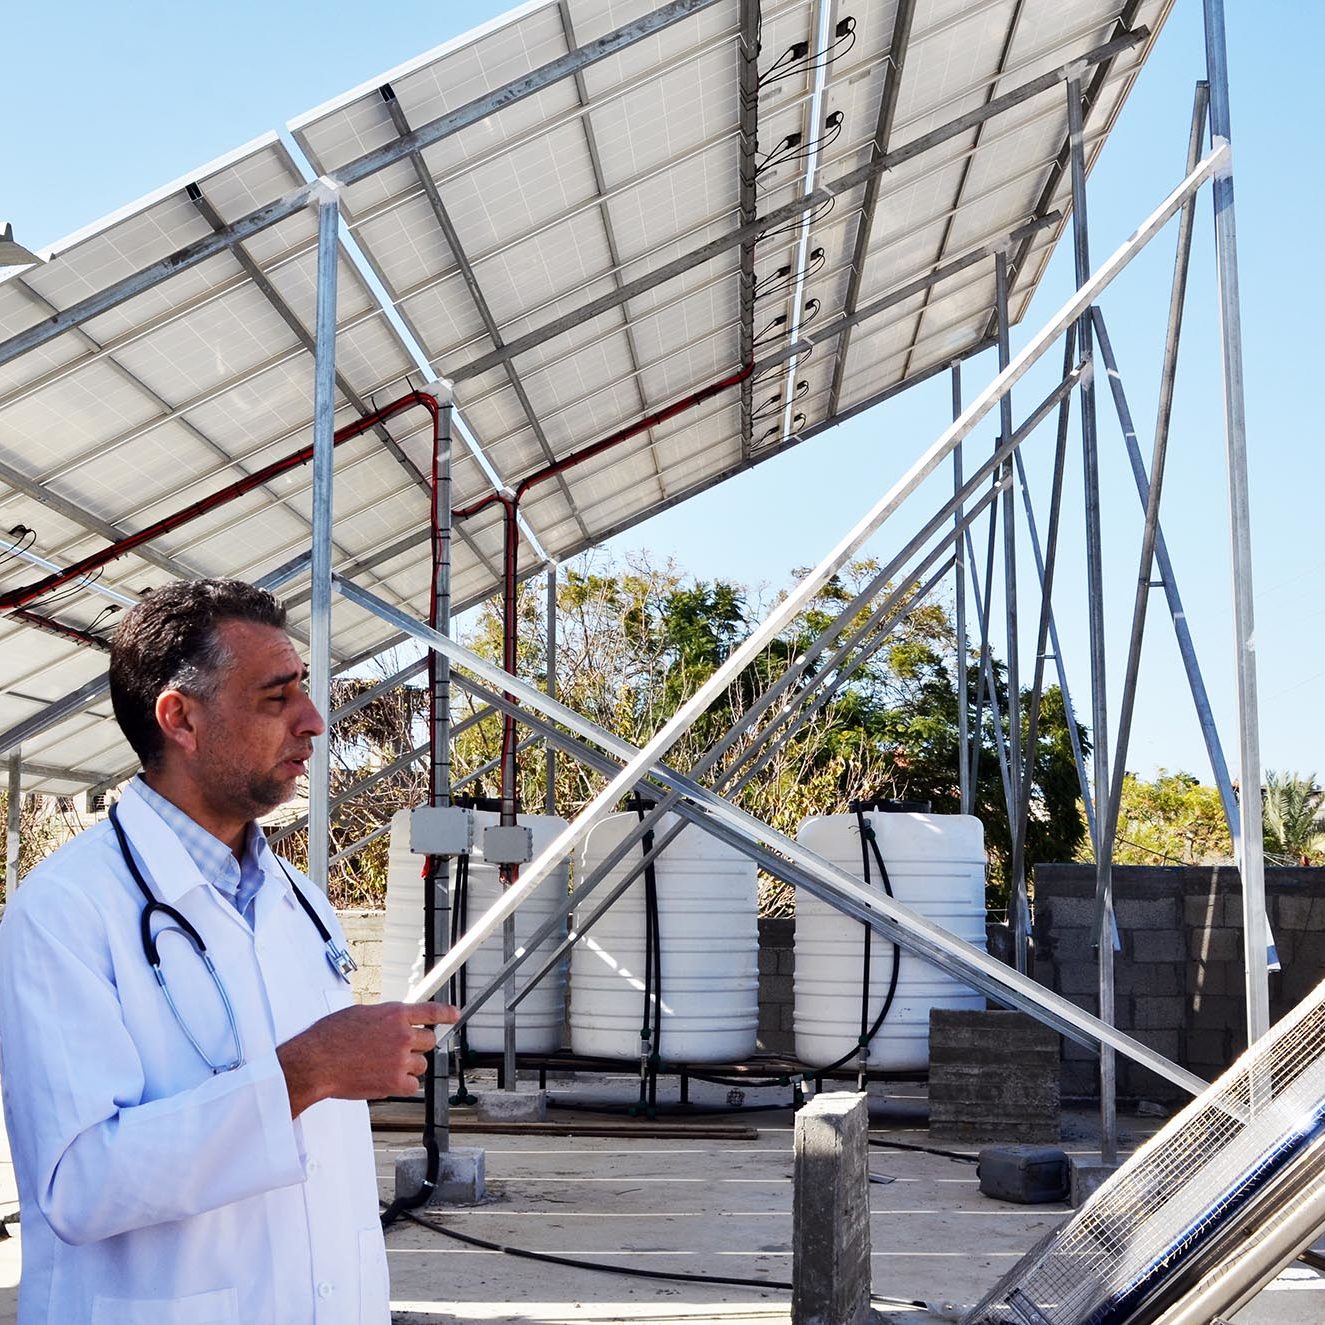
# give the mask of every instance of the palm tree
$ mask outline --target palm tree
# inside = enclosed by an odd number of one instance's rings
[[[1278,774],[1267,770],[1265,786],[1263,790],[1264,844],[1266,853],[1278,863],[1306,866],[1320,861],[1325,854],[1325,791],[1317,784],[1314,773],[1304,778],[1293,774]]]

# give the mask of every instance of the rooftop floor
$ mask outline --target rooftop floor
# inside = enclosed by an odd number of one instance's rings
[[[639,1270],[786,1282],[791,1275],[792,1110],[754,1110],[760,1094],[749,1090],[744,1108],[721,1114],[697,1112],[693,1121],[744,1129],[752,1139],[679,1137],[675,1139],[462,1132],[454,1143],[484,1147],[489,1197],[480,1205],[427,1212],[429,1219],[500,1245]],[[552,1325],[559,1322],[788,1321],[790,1294],[782,1290],[633,1277],[518,1258],[466,1245],[417,1224],[399,1223],[387,1235],[396,1325],[456,1325],[467,1322]],[[941,1155],[879,1146],[871,1150],[874,1292],[892,1299],[969,1305],[1067,1213],[1066,1205],[1015,1206],[980,1195],[973,1166]],[[1318,1325],[1325,1316],[1325,1277],[1297,1265],[1235,1318],[1239,1325]],[[580,1106],[552,1110],[555,1123],[604,1124],[621,1115],[604,1113],[630,1097],[634,1083],[626,1078],[551,1083],[552,1099]],[[891,1086],[872,1106],[873,1138],[926,1147],[923,1086]],[[0,1325],[14,1321],[21,1240],[0,1241]],[[379,1132],[376,1139],[383,1198],[391,1194],[396,1152],[417,1142],[408,1134]],[[1064,1115],[1064,1148],[1088,1155],[1094,1143],[1094,1118],[1083,1111]],[[1153,1118],[1123,1118],[1123,1144],[1135,1147],[1157,1125]],[[691,1096],[702,1108],[724,1105],[725,1089],[694,1083]],[[878,1303],[884,1320],[933,1319]],[[660,1130],[684,1121],[664,1119]],[[768,1091],[780,1103],[786,1091]]]

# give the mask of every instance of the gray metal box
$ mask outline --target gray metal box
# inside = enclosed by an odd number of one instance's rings
[[[483,857],[490,864],[503,865],[524,864],[533,858],[532,842],[532,831],[528,826],[514,825],[509,826],[493,825],[484,829],[483,842]]]
[[[410,850],[415,854],[453,857],[469,853],[473,844],[473,816],[470,810],[454,807],[440,807],[424,806],[412,809],[410,821]]]

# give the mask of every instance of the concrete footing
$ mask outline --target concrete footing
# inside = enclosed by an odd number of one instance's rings
[[[475,1202],[483,1199],[485,1192],[485,1152],[479,1147],[454,1147],[441,1153],[437,1185],[424,1205],[429,1206]],[[395,1165],[395,1191],[397,1198],[416,1194],[424,1184],[427,1168],[427,1153],[423,1146],[410,1148],[397,1154]]]
[[[930,1014],[929,1115],[931,1139],[937,1142],[1055,1144],[1060,1139],[1061,1115],[1060,1082],[1060,1045],[1058,1035],[1021,1012],[933,1009]]]
[[[796,1115],[794,1141],[792,1325],[863,1325],[870,1320],[871,1284],[867,1097],[864,1093],[832,1092],[819,1094]]]
[[[476,1117],[481,1122],[545,1122],[547,1117],[547,1094],[545,1090],[529,1091],[509,1091],[498,1090],[476,1092]]]
[[[1070,1199],[1072,1207],[1079,1208],[1122,1166],[1118,1163],[1110,1164],[1073,1157],[1071,1161],[1071,1184]]]

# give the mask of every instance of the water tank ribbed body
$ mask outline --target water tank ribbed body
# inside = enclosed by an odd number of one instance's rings
[[[985,951],[985,860],[982,823],[972,816],[867,811],[896,900]],[[808,1066],[822,1067],[854,1052],[860,1035],[864,960],[864,926],[802,890],[796,891],[794,1025],[797,1057]],[[874,1070],[901,1072],[924,1070],[928,1065],[928,1026],[930,1009],[983,1009],[984,997],[908,952],[901,953],[897,990],[890,1011],[870,1045],[868,1064]],[[862,840],[856,814],[809,818],[801,826],[796,840],[863,881]],[[893,945],[876,933],[872,935],[867,1029],[883,1008],[892,973]],[[882,891],[877,863],[871,855],[869,888]]]
[[[698,1064],[744,1060],[755,1050],[758,1025],[758,971],[757,874],[752,861],[694,826],[687,826],[655,862],[661,954],[661,1028],[658,1047],[663,1062]],[[615,1058],[639,1058],[645,1011],[646,889],[642,874],[573,949],[571,968],[571,1044],[577,1054]],[[640,822],[636,813],[626,812],[607,817],[587,836],[576,878],[586,878]],[[637,846],[585,903],[591,908],[644,854]],[[667,814],[656,831],[659,838],[679,820]]]
[[[409,852],[409,811],[401,811],[393,818],[382,968],[382,998],[400,998],[409,982],[423,972],[423,888],[421,874],[423,858]],[[518,1007],[516,1045],[519,1053],[550,1053],[562,1047],[565,1016],[566,963],[561,962]],[[495,812],[474,811],[474,847],[470,857],[466,914],[460,918],[462,930],[489,910],[502,890],[498,868],[483,860],[483,829],[501,821]],[[564,861],[515,912],[517,946],[527,943],[567,891],[568,869]],[[481,1053],[501,1053],[504,1041],[502,997],[495,994],[466,1025],[469,1049]],[[474,993],[486,986],[502,965],[502,934],[500,928],[481,945],[466,964],[466,988]],[[556,816],[520,815],[517,823],[531,829],[535,857],[566,827],[566,821]],[[545,941],[523,969],[530,973],[552,952],[560,938],[555,936]],[[453,889],[457,863],[452,862]]]

